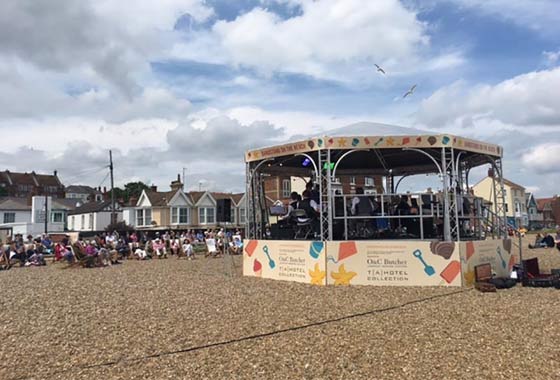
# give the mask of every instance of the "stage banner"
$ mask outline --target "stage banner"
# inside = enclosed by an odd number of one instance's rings
[[[516,262],[515,256],[512,252],[512,239],[476,241],[460,242],[461,259],[463,278],[463,283],[466,287],[474,285],[475,279],[475,273],[474,269],[476,265],[491,263],[493,273],[498,277],[509,277],[513,266]]]
[[[253,276],[278,280],[282,280],[307,283],[317,285],[326,285],[325,243],[318,241],[285,241],[263,240],[244,240],[243,273],[246,276]]]
[[[461,286],[461,269],[459,247],[455,242],[403,241],[340,241],[327,243],[327,284],[342,285],[412,286]]]

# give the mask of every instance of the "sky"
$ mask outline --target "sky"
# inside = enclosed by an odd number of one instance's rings
[[[3,133],[0,170],[50,172],[56,170],[65,185],[110,186],[107,176],[108,150],[113,152],[116,185],[139,180],[163,189],[185,168],[187,190],[244,191],[244,150],[280,143],[300,135],[318,135],[359,122],[383,123],[475,138],[504,146],[504,176],[542,197],[560,193],[554,179],[560,175],[560,6],[559,0],[174,0],[121,2],[115,0],[77,1],[3,0],[0,6],[0,129]],[[415,93],[403,99],[403,94],[416,83]],[[375,63],[385,69],[385,75],[376,70]]]

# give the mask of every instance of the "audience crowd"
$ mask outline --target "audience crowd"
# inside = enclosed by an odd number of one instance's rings
[[[243,245],[242,233],[238,230],[226,232],[222,229],[209,229],[205,231],[179,231],[153,232],[139,231],[120,233],[116,231],[96,235],[89,238],[79,238],[76,242],[71,242],[68,236],[55,243],[47,233],[36,237],[30,235],[24,238],[21,234],[16,235],[12,238],[8,237],[5,242],[0,241],[0,269],[8,269],[15,264],[22,267],[47,265],[46,256],[51,257],[53,262],[66,262],[70,264],[79,264],[86,267],[100,267],[120,264],[123,259],[131,259],[146,260],[154,258],[164,259],[170,256],[183,257],[189,260],[195,259],[195,251],[204,252],[205,256],[216,257],[223,253],[236,254],[241,254]]]

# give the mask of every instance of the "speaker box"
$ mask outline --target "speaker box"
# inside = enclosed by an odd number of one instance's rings
[[[216,212],[217,216],[217,222],[232,222],[231,215],[231,199],[218,199],[217,202],[217,208]]]

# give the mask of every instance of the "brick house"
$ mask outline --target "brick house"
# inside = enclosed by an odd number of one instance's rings
[[[8,169],[0,173],[0,196],[4,196],[31,199],[31,197],[39,195],[45,195],[54,198],[65,198],[65,188],[58,178],[56,170],[52,175],[44,174],[38,174],[33,171],[29,173],[10,172]]]

